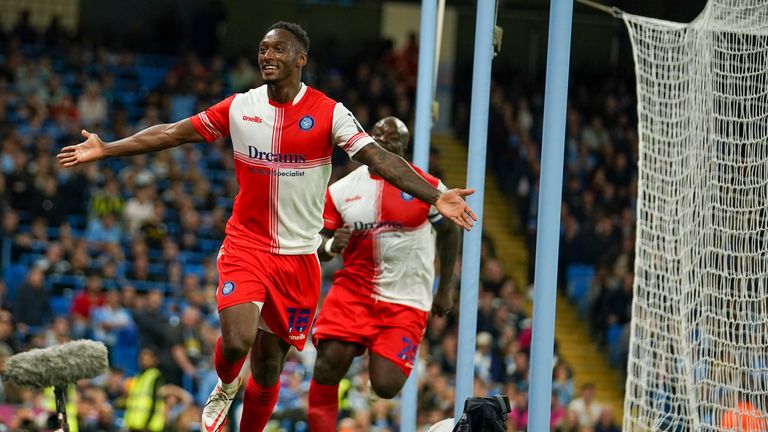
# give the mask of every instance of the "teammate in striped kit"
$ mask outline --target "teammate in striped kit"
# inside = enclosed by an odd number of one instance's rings
[[[444,221],[442,215],[433,207],[406,194],[382,179],[374,167],[362,166],[329,187],[326,193],[323,234],[325,240],[318,250],[319,258],[326,260],[343,251],[344,267],[335,274],[334,282],[315,323],[313,334],[318,353],[310,386],[308,417],[310,430],[314,432],[335,431],[338,412],[338,386],[354,359],[368,350],[370,379],[374,391],[383,398],[392,398],[400,391],[412,369],[415,356],[426,326],[429,311],[442,316],[452,308],[452,275],[461,232],[455,225]],[[380,146],[403,157],[409,140],[408,129],[402,121],[392,116],[378,121],[372,131],[372,136]],[[433,300],[435,242],[438,247],[441,271],[438,289]],[[441,190],[447,189],[439,179],[416,169],[429,183]]]
[[[476,217],[461,197],[473,193],[471,189],[439,190],[419,176],[402,158],[383,149],[374,142],[344,106],[302,83],[301,72],[307,61],[309,39],[303,29],[295,23],[278,22],[270,27],[259,44],[258,62],[265,85],[241,94],[233,95],[203,112],[177,123],[152,126],[130,137],[106,144],[95,134],[83,131],[86,142],[63,148],[57,157],[61,166],[70,167],[107,157],[143,154],[203,140],[209,142],[230,136],[233,144],[236,176],[240,187],[217,261],[219,280],[217,295],[222,334],[215,351],[214,362],[220,380],[203,409],[202,430],[208,432],[221,430],[240,384],[240,371],[250,351],[251,376],[246,385],[241,431],[261,431],[269,419],[277,399],[280,373],[289,347],[303,348],[317,305],[321,279],[316,251],[322,240],[319,232],[323,224],[324,191],[330,176],[333,145],[339,146],[357,161],[372,167],[386,180],[417,198],[435,206],[440,213],[466,229],[470,229]]]

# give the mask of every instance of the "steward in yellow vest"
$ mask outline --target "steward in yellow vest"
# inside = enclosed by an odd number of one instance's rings
[[[163,384],[163,378],[157,367],[158,359],[156,354],[152,349],[142,348],[139,357],[139,365],[143,371],[135,379],[128,395],[124,420],[125,427],[132,431],[151,432],[163,432],[165,424],[165,413],[164,400],[161,393],[161,388]]]

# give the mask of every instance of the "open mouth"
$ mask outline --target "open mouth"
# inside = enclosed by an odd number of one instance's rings
[[[262,69],[265,73],[277,71],[278,68],[277,65],[264,65]]]

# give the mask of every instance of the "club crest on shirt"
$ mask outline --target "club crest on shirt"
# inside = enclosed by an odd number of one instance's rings
[[[408,194],[405,192],[401,191],[401,198],[405,201],[409,201],[413,200],[414,197],[412,195]]]
[[[226,295],[225,296],[230,294],[234,291],[235,287],[235,283],[230,281],[226,281],[222,286],[222,295]]]
[[[305,115],[299,122],[299,128],[302,130],[307,131],[313,128],[315,122],[313,118],[309,115]]]

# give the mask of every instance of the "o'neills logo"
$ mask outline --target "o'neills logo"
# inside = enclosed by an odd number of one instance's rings
[[[381,228],[390,228],[399,229],[403,227],[402,223],[394,221],[382,221],[363,223],[365,222],[355,221],[353,225],[353,230],[369,230]]]
[[[280,153],[276,153],[260,151],[255,147],[252,146],[248,146],[248,153],[249,158],[272,162],[289,163],[302,163],[306,162],[306,158],[303,154]]]
[[[242,120],[256,123],[262,123],[262,118],[258,116],[252,116],[244,115],[242,118]]]

